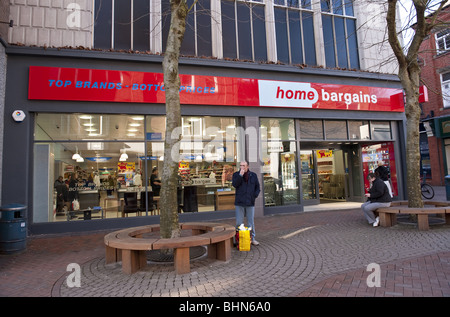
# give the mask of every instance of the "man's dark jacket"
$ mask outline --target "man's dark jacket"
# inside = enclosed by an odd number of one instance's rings
[[[377,178],[373,181],[372,186],[369,190],[370,195],[371,196],[367,199],[372,202],[391,202],[392,200],[391,195],[390,197],[389,191],[386,185],[381,179]]]
[[[236,188],[235,197],[235,205],[245,207],[254,206],[255,200],[258,196],[260,192],[260,185],[256,174],[248,170],[249,175],[248,182],[245,181],[243,176],[240,175],[239,171],[233,174],[232,181],[232,186]]]

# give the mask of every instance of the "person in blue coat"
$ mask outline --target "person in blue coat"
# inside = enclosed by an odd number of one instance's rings
[[[232,177],[232,186],[236,188],[235,195],[236,225],[237,227],[243,224],[245,215],[247,217],[248,227],[251,227],[251,239],[253,245],[260,245],[255,239],[255,234],[254,211],[255,200],[258,196],[260,192],[260,184],[257,175],[249,170],[249,165],[247,161],[241,161],[239,171],[235,172]]]

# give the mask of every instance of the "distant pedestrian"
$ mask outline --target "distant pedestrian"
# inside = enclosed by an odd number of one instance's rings
[[[369,192],[364,195],[368,197],[368,201],[362,204],[361,208],[368,222],[375,227],[379,225],[379,217],[375,217],[374,211],[379,208],[386,207],[390,207],[392,199],[389,193],[389,191],[385,183],[380,179],[379,179],[375,173],[369,173],[368,177],[367,177],[371,185]]]
[[[242,161],[240,164],[240,170],[234,173],[232,177],[232,185],[236,190],[235,197],[236,219],[236,225],[237,227],[244,223],[244,217],[247,216],[248,227],[251,227],[251,243],[254,245],[259,245],[259,242],[255,240],[254,206],[255,200],[258,196],[260,192],[260,184],[257,175],[249,170],[249,165],[247,161]]]

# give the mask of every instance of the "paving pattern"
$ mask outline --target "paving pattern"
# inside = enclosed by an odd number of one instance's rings
[[[162,264],[150,263],[146,269],[130,276],[122,274],[120,264],[106,265],[103,257],[89,261],[82,266],[82,288],[69,288],[64,281],[60,284],[60,296],[167,296],[262,297],[281,297],[302,295],[307,296],[318,295],[314,288],[308,292],[309,286],[329,276],[353,270],[360,275],[360,287],[364,289],[365,294],[394,295],[401,296],[406,295],[389,287],[388,265],[380,271],[385,273],[381,288],[370,291],[366,281],[371,272],[365,270],[370,263],[383,264],[405,259],[450,251],[450,230],[446,227],[435,228],[427,232],[420,232],[415,228],[402,227],[388,228],[374,228],[368,225],[362,220],[348,222],[341,222],[286,230],[274,231],[257,235],[261,245],[248,252],[232,251],[232,260],[226,263],[208,260],[206,257],[192,261],[191,273],[179,276],[173,272],[173,264]],[[442,286],[442,292],[437,296],[450,296],[449,273],[449,263],[446,262],[447,284]]]
[[[428,231],[418,231],[415,226],[399,225],[388,228],[374,228],[366,223],[359,209],[306,212],[256,218],[257,238],[261,244],[248,252],[240,252],[233,248],[231,260],[227,262],[213,261],[204,256],[191,261],[191,273],[177,276],[174,272],[173,264],[149,262],[145,269],[132,275],[122,275],[120,264],[105,264],[103,238],[106,232],[87,233],[74,235],[31,237],[26,252],[10,256],[0,256],[0,296],[41,297],[128,297],[234,297],[306,297],[310,296],[343,297],[359,296],[402,297],[450,297],[450,226],[444,225],[434,226]],[[68,287],[67,280],[69,273],[66,266],[71,263],[78,263],[81,268],[81,287]],[[380,264],[380,287],[368,287],[367,281],[371,272],[366,269],[370,263]],[[234,219],[227,219],[220,222],[233,224]]]

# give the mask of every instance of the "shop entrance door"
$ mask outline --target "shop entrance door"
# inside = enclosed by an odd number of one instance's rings
[[[345,164],[346,162],[347,179],[346,183],[347,187],[347,193],[346,200],[349,201],[360,202],[364,201],[364,194],[363,187],[364,189],[362,161],[361,149],[359,145],[349,145],[344,148]]]
[[[337,202],[346,200],[348,188],[346,181],[347,177],[344,151],[340,149],[320,149],[315,151],[317,159],[317,167],[319,191],[320,203]]]
[[[326,147],[321,147],[322,144],[315,143],[307,144],[302,143],[300,154],[302,182],[302,204],[307,205],[344,202],[348,201],[361,202],[363,197],[362,164],[360,148],[358,144],[330,144]]]

